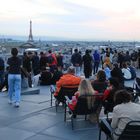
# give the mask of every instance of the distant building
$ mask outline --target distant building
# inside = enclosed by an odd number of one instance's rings
[[[23,44],[18,47],[26,49],[29,48],[37,48],[35,47],[37,46],[32,43],[27,42]]]

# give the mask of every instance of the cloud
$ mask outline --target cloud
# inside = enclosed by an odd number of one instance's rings
[[[59,6],[59,8],[55,2],[57,1],[55,0],[46,0],[48,1],[40,0],[30,0],[32,1],[26,0],[0,0],[0,17],[2,18],[6,18],[4,19],[8,18],[8,19],[12,17],[13,19],[16,18],[23,18],[27,17],[29,18],[33,18],[41,14],[48,14],[63,15],[68,14],[67,10],[66,10],[63,8]]]
[[[29,22],[30,18],[33,22],[33,30],[36,35],[48,35],[63,36],[79,38],[121,38],[140,38],[140,32],[138,31],[140,24],[140,7],[139,9],[140,1],[138,0],[81,0],[0,0],[0,27],[1,33],[6,34],[10,33],[17,34],[26,34],[25,30],[28,30]],[[10,22],[10,27],[9,25]]]

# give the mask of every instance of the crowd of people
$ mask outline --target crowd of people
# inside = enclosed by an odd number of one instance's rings
[[[134,50],[130,56],[128,50],[126,53],[122,52],[117,53],[117,51],[108,50],[108,48],[104,54],[105,55],[101,55],[96,49],[92,56],[91,51],[87,50],[86,49],[85,55],[81,56],[81,55],[76,48],[75,51],[71,58],[71,63],[74,65],[70,67],[69,68],[66,74],[59,78],[61,79],[56,82],[56,90],[54,96],[58,99],[60,89],[65,85],[70,85],[70,84],[74,86],[78,84],[79,84],[79,86],[78,90],[74,95],[72,99],[69,103],[68,106],[73,112],[78,102],[78,98],[83,95],[97,95],[102,92],[102,96],[95,96],[94,101],[94,111],[98,111],[101,109],[101,106],[104,106],[104,113],[106,114],[109,112],[113,112],[112,122],[110,122],[111,124],[112,132],[111,130],[110,135],[112,134],[115,140],[117,140],[118,136],[116,135],[120,135],[124,129],[127,123],[131,120],[140,120],[139,113],[139,109],[136,112],[136,110],[131,113],[131,111],[126,111],[131,108],[140,108],[140,106],[136,103],[135,103],[133,91],[130,94],[127,90],[132,87],[125,87],[124,83],[126,79],[127,80],[131,80],[136,78],[136,80],[135,80],[137,88],[134,89],[138,92],[139,92],[139,86],[140,84],[139,79],[136,74],[136,69],[139,69],[139,60],[140,54],[135,51]],[[84,76],[86,77],[80,77],[81,73],[81,68],[83,64],[83,68]],[[88,77],[92,76],[92,75],[96,76],[93,79]],[[135,60],[133,59],[134,55],[135,52],[135,57],[137,57]],[[89,101],[87,97],[87,104],[89,104]],[[99,69],[100,63],[101,64],[100,71]],[[122,123],[120,121],[126,121]],[[95,112],[93,112],[93,117],[94,115]],[[67,76],[72,78],[67,78]],[[92,72],[92,68],[93,70],[93,75]],[[112,52],[112,56],[111,58],[111,54]],[[72,72],[69,71],[72,70]],[[134,115],[135,117],[132,116]]]
[[[18,49],[16,48],[12,48],[11,51],[11,56],[5,63],[4,61],[1,57],[0,60],[0,91],[7,90],[9,95],[9,104],[11,104],[14,102],[16,107],[19,107],[21,90],[23,88],[33,87],[34,81],[36,81],[36,78],[38,78],[37,83],[39,80],[41,85],[45,85],[56,84],[56,83],[62,75],[62,71],[63,63],[62,61],[63,57],[59,51],[57,57],[50,49],[47,54],[43,52],[40,52],[40,57],[37,52],[25,52],[23,53],[23,57],[19,57],[18,54]]]
[[[107,49],[95,50],[93,52],[90,50],[86,50],[84,55],[76,49],[75,49],[73,55],[72,53],[70,61],[69,63],[75,67],[76,71],[76,76],[80,76],[84,74],[85,78],[91,78],[96,75],[99,69],[104,69],[105,73],[108,80],[112,75],[118,77],[119,77],[119,81],[121,82],[125,80],[130,80],[136,78],[136,69],[140,69],[140,50],[138,51],[134,51],[130,53],[129,51],[124,52],[122,51],[113,50],[110,48],[105,48]],[[55,84],[57,80],[59,80],[60,76],[62,76],[64,72],[64,58],[65,54],[60,53],[62,52],[55,53],[50,50],[47,52],[40,52],[40,55],[36,52],[24,52],[22,59],[22,79],[28,79],[28,83],[29,87],[32,87],[32,77],[38,75],[39,73],[40,77],[40,84],[45,85]],[[4,60],[0,57],[0,89],[1,91],[4,86],[5,80],[8,72],[8,68],[5,68],[5,64]]]
[[[122,71],[125,80],[134,79],[136,75],[135,70],[136,69],[140,69],[140,50],[138,51],[134,51],[130,53],[127,50],[126,52],[122,51],[113,50],[110,48],[105,48],[107,49],[95,50],[94,49],[93,54],[91,50],[87,50],[85,51],[85,55],[82,56],[81,53],[78,52],[78,49],[76,49],[75,48],[74,53],[71,58],[71,62],[76,69],[76,74],[77,76],[81,75],[81,68],[83,65],[83,71],[86,78],[88,78],[91,76],[96,74],[99,68],[100,67],[105,70],[107,77],[110,78],[110,72],[113,66],[113,64],[115,64],[117,63],[119,67]]]
[[[75,111],[76,106],[78,102],[78,98],[84,95],[95,95],[93,101],[92,99],[94,109],[93,114],[92,113],[89,117],[90,122],[95,122],[95,113],[100,113],[102,106],[104,107],[104,113],[106,114],[109,112],[113,112],[113,116],[109,123],[108,122],[108,120],[101,120],[104,125],[108,124],[111,130],[109,134],[111,136],[113,136],[114,140],[118,140],[118,135],[121,135],[127,123],[131,120],[135,120],[139,121],[140,119],[140,105],[134,102],[134,98],[133,93],[129,93],[126,88],[129,88],[124,86],[124,82],[119,82],[120,78],[115,75],[113,78],[112,74],[109,79],[107,78],[104,70],[100,70],[97,72],[97,76],[95,80],[90,80],[86,78],[80,77],[75,75],[76,73],[76,69],[72,66],[68,68],[68,73],[59,78],[61,79],[56,82],[56,90],[54,94],[55,98],[57,98],[58,101],[61,87],[68,85],[72,85],[74,86],[78,84],[79,84],[79,86],[78,90],[74,95],[70,101],[68,99],[68,105],[71,111]],[[87,98],[87,106],[91,105],[89,98]],[[97,96],[95,96],[99,94],[102,93],[102,95]],[[140,83],[137,82],[138,86]],[[105,132],[107,131],[106,129]]]
[[[140,91],[140,78],[136,74],[136,69],[140,69],[140,50],[137,52],[133,51],[130,55],[128,51],[126,53],[122,51],[117,53],[117,50],[113,50],[110,48],[102,49],[99,53],[99,50],[95,50],[92,54],[92,50],[86,50],[84,55],[82,56],[78,49],[75,49],[70,61],[71,65],[67,70],[67,72],[63,72],[63,55],[59,52],[57,55],[50,50],[49,50],[47,54],[43,52],[40,52],[40,56],[35,52],[24,52],[22,59],[18,57],[18,48],[12,48],[11,52],[11,56],[12,57],[8,58],[6,72],[5,71],[5,64],[2,58],[0,58],[0,91],[5,85],[9,95],[9,104],[12,104],[14,102],[16,107],[19,107],[20,103],[20,96],[21,92],[22,82],[27,78],[27,85],[32,88],[33,82],[32,77],[38,77],[40,85],[56,85],[56,90],[54,94],[54,97],[59,100],[59,92],[62,86],[66,85],[79,86],[78,90],[75,94],[69,106],[73,111],[80,96],[88,94],[91,95],[96,95],[102,92],[102,96],[95,97],[94,101],[95,105],[94,111],[99,110],[100,106],[104,106],[104,113],[111,112],[115,114],[112,119],[112,128],[118,129],[119,124],[118,120],[121,119],[115,110],[120,110],[132,108],[139,106],[131,102],[131,95],[125,91],[128,87],[124,85],[125,80],[135,79],[135,90]],[[123,116],[127,115],[128,118],[133,119],[140,119],[139,117],[132,117],[129,112],[123,114]],[[139,112],[133,112],[138,116]],[[81,73],[83,69],[84,77]],[[123,124],[124,129],[125,124]],[[89,103],[89,101],[86,102]]]

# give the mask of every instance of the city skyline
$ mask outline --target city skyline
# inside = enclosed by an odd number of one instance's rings
[[[72,0],[14,0],[0,0],[1,4],[0,5],[0,35],[11,35],[28,36],[29,32],[29,21],[32,20],[33,24],[33,36],[48,36],[68,39],[69,40],[123,40],[140,40],[140,29],[139,31],[140,23],[140,9],[139,7],[140,1],[136,0],[119,0],[115,1],[111,0]]]

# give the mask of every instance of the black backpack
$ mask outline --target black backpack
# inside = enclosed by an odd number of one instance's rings
[[[55,58],[51,55],[49,55],[48,58],[48,63],[51,64],[53,63],[54,59]]]

